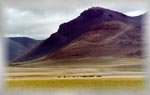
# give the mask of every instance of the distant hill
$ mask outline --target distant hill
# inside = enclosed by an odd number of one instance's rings
[[[36,40],[26,37],[9,37],[11,38],[6,38],[7,42],[7,47],[8,51],[7,49],[8,56],[8,60],[10,61],[19,56],[28,50],[39,44],[41,41],[42,40]]]
[[[41,40],[36,40],[31,38],[25,37],[11,37],[8,39],[10,39],[20,44],[25,47],[25,48],[30,49],[41,42]]]
[[[93,7],[86,10],[83,12],[76,18],[68,22],[61,24],[58,31],[45,40],[40,44],[34,48],[33,48],[24,54],[20,56],[13,60],[13,62],[17,62],[33,60],[39,58],[44,58],[44,60],[51,59],[78,58],[89,57],[110,56],[136,56],[137,52],[138,52],[138,56],[140,56],[142,39],[141,41],[142,31],[142,19],[144,15],[142,15],[134,17],[130,17],[124,14],[114,11],[111,10],[98,7]]]

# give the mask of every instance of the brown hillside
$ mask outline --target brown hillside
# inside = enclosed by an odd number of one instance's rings
[[[46,59],[56,59],[77,58],[90,57],[109,56],[126,56],[128,55],[133,53],[131,52],[135,52],[141,50],[141,29],[129,24],[124,23],[119,21],[109,21],[107,22],[101,23],[94,27],[93,26],[93,30],[86,33],[63,48],[47,56]]]

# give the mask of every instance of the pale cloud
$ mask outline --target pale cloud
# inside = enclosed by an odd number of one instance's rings
[[[146,12],[143,10],[135,10],[137,11],[132,11],[126,12],[127,15],[132,16],[137,16],[141,14],[144,14]]]
[[[4,22],[5,20],[5,35],[8,36],[24,36],[31,37],[37,39],[44,39],[48,37],[53,33],[57,32],[58,29],[60,24],[67,22],[75,18],[80,15],[80,13],[89,8],[97,6],[106,8],[125,13],[126,14],[132,16],[134,16],[142,14],[146,11],[144,6],[145,6],[144,0],[141,3],[141,0],[136,0],[136,2],[133,0],[135,2],[134,3],[130,0],[130,4],[129,2],[119,2],[124,0],[116,0],[116,2],[110,2],[113,0],[109,0],[106,2],[102,2],[105,0],[83,0],[82,2],[79,0],[54,0],[56,1],[50,0],[32,0],[29,2],[26,1],[28,0],[14,0],[13,2],[9,0],[5,0],[8,2],[6,2],[4,7],[5,17]],[[38,1],[40,2],[35,2]],[[129,0],[125,0],[127,1]]]

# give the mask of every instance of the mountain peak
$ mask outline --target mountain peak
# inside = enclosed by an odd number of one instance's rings
[[[101,17],[103,14],[105,10],[104,8],[98,7],[91,7],[93,8],[88,8],[90,9],[83,11],[85,12],[80,13],[82,14],[80,15],[88,18],[95,17]]]

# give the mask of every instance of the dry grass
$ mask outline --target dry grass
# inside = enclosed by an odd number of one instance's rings
[[[7,86],[6,84],[7,90],[13,90],[17,89],[22,90],[46,90],[50,91],[61,90],[77,90],[81,91],[92,90],[98,91],[105,90],[123,90],[139,91],[140,89],[140,91],[145,89],[144,83],[144,79],[140,78],[103,78],[99,79],[59,79],[39,80],[11,80],[7,81]]]
[[[53,60],[34,62],[26,63],[12,67],[7,67],[7,74],[6,88],[10,90],[15,89],[22,89],[20,90],[29,89],[27,90],[36,89],[45,89],[49,91],[52,90],[63,90],[67,89],[76,90],[85,90],[85,91],[89,89],[92,90],[99,90],[97,91],[104,90],[121,90],[119,89],[126,90],[136,90],[136,91],[140,89],[143,90],[144,88],[144,79],[142,69],[143,64],[141,59],[135,58],[122,58],[104,57],[100,57],[102,58],[90,59],[92,58],[87,58],[74,60],[74,59],[59,60],[55,61]],[[58,76],[75,76],[78,75],[102,75],[102,77],[96,78],[58,78]]]

